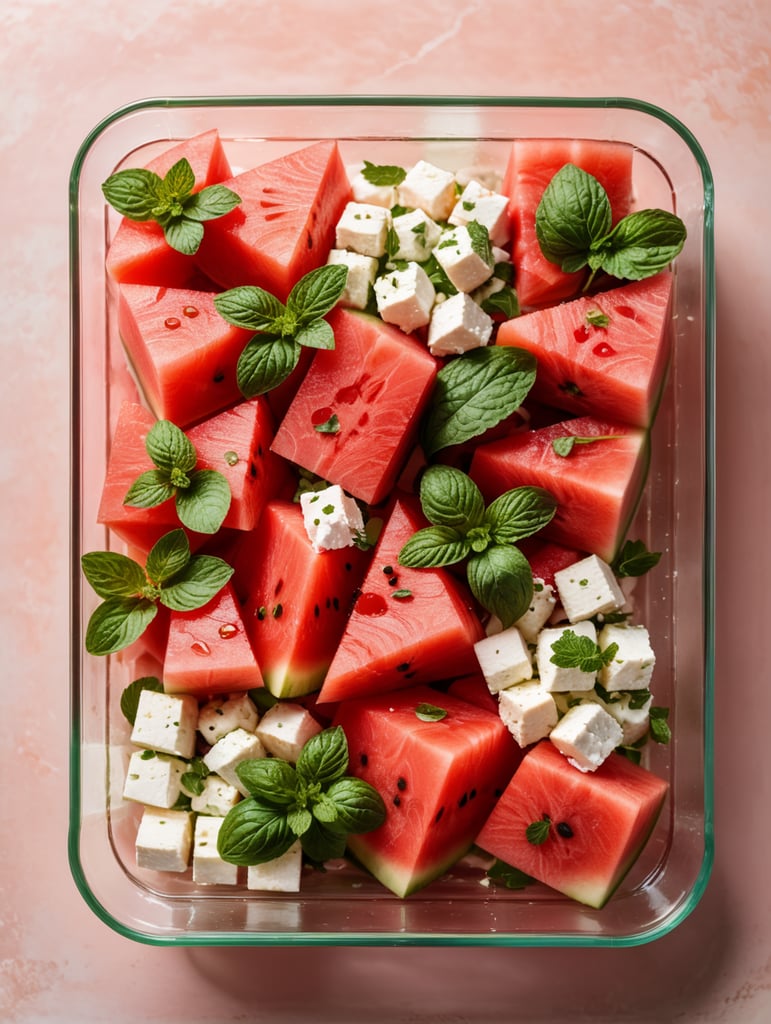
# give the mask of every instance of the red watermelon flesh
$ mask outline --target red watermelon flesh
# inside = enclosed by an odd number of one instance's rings
[[[568,547],[595,553],[608,562],[612,560],[624,536],[638,503],[647,470],[649,447],[647,433],[640,428],[587,416],[564,421],[538,430],[514,433],[509,438],[478,447],[470,467],[470,475],[480,488],[488,502],[507,490],[521,486],[543,487],[556,498],[558,505],[554,518],[539,534],[539,538],[550,539]],[[568,456],[560,456],[553,450],[552,441],[568,435],[579,437],[608,437],[612,439],[575,445]]]
[[[166,693],[189,692],[202,699],[222,693],[243,691],[263,685],[262,677],[247,635],[231,584],[227,584],[213,599],[201,608],[190,612],[171,611],[167,645],[163,669],[163,682]]]
[[[348,848],[377,879],[399,897],[406,896],[439,877],[470,849],[474,838],[512,774],[522,755],[498,716],[465,701],[420,685],[398,692],[348,701],[340,705],[333,723],[342,726],[347,738],[350,758],[349,772],[371,783],[380,793],[388,810],[385,823],[370,833],[349,836]],[[447,714],[439,721],[421,721],[416,712],[422,702],[442,709]]]
[[[321,685],[345,626],[347,614],[363,575],[371,553],[352,547],[315,553],[306,533],[300,506],[292,501],[268,502],[257,529],[245,537],[235,560],[234,583],[241,602],[244,621],[267,687],[276,697],[296,697],[317,690]]]
[[[236,382],[236,367],[239,356],[253,333],[227,324],[214,307],[213,293],[192,290],[129,284],[120,288],[118,318],[120,335],[148,402],[159,418],[169,419],[182,429],[240,400],[242,396]]]
[[[387,497],[412,450],[420,416],[429,399],[438,365],[426,348],[410,336],[372,316],[337,307],[328,317],[335,335],[335,349],[318,351],[276,434],[273,446],[275,452],[338,485],[366,503],[377,504]],[[340,426],[336,433],[321,432],[315,428],[329,420],[335,414]]]
[[[153,221],[136,222],[123,217],[110,244],[106,261],[107,271],[116,282],[183,287],[198,275],[195,257],[182,254],[168,245],[161,227]],[[194,192],[230,178],[232,171],[217,130],[213,129],[200,134],[169,149],[146,165],[148,169],[163,177],[174,164],[184,157],[188,159],[195,177]]]
[[[224,289],[249,284],[261,286],[284,302],[292,287],[303,275],[325,263],[334,242],[336,224],[350,196],[350,185],[335,142],[324,140],[237,175],[223,183],[241,197],[242,202],[226,216],[209,222],[196,258],[198,266]]]
[[[487,710],[494,714],[498,714],[498,701],[496,696],[492,694],[483,675],[478,673],[473,675],[468,675],[452,681],[446,691],[454,696]]]
[[[397,499],[381,534],[371,563],[319,695],[319,703],[332,702],[401,688],[421,683],[440,681],[479,670],[473,646],[484,634],[464,583],[443,569],[408,569],[397,564],[399,551],[417,529],[427,525],[416,498],[405,496]],[[394,596],[407,590],[408,596]]]
[[[590,414],[647,427],[653,420],[668,360],[669,348],[669,309],[672,286],[672,273],[662,272],[654,277],[530,313],[502,323],[496,343],[526,349],[538,358],[538,371],[531,395],[549,405],[579,414]],[[591,319],[595,313],[608,317],[608,326],[592,326]]]
[[[545,541],[540,536],[526,538],[517,545],[530,563],[533,577],[542,580],[544,584],[550,585],[556,589],[555,573],[573,564],[586,556],[587,552],[583,551],[550,541]]]
[[[572,297],[577,293],[586,275],[585,271],[567,274],[543,256],[535,232],[535,214],[545,189],[555,174],[567,163],[572,163],[594,176],[608,192],[614,223],[630,212],[632,200],[632,147],[624,143],[575,139],[517,139],[513,143],[501,191],[510,198],[509,209],[513,231],[512,258],[515,269],[515,286],[520,304],[524,308],[540,306]]]
[[[529,749],[476,840],[478,846],[511,866],[582,903],[599,909],[606,903],[633,864],[655,825],[668,789],[667,782],[614,752],[595,772],[583,773],[572,766],[547,739]],[[551,821],[546,841],[537,845],[527,840],[526,829],[534,822],[543,821],[546,815]]]

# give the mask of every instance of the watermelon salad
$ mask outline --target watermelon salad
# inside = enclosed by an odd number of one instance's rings
[[[473,852],[484,886],[543,884],[592,907],[604,906],[642,850],[666,799],[668,784],[645,766],[646,744],[668,740],[667,709],[655,705],[655,640],[636,616],[635,583],[660,557],[628,534],[646,479],[651,428],[667,373],[674,261],[686,237],[681,221],[663,211],[635,211],[631,146],[606,141],[513,140],[507,165],[465,173],[422,160],[409,167],[370,162],[344,163],[340,144],[324,140],[248,169],[233,169],[216,129],[171,147],[146,167],[116,172],[102,188],[121,218],[109,244],[106,269],[121,338],[138,393],[118,410],[98,513],[115,549],[83,555],[83,571],[97,597],[84,639],[89,655],[120,657],[135,678],[120,697],[132,744],[122,797],[137,807],[136,864],[142,870],[188,873],[195,885],[295,893],[305,873],[345,856],[400,898],[417,892]]]

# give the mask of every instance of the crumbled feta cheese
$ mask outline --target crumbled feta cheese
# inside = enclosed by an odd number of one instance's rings
[[[305,743],[314,735],[321,731],[321,726],[306,708],[299,704],[288,702],[279,702],[265,712],[256,731],[263,745],[269,753],[292,763],[296,762]]]
[[[371,204],[384,207],[390,210],[397,202],[397,191],[395,186],[389,185],[376,185],[367,180],[363,172],[363,165],[356,165],[347,168],[353,200],[359,203]]]
[[[299,892],[302,866],[302,848],[299,840],[296,840],[284,854],[270,861],[261,864],[251,865],[247,868],[247,888],[251,890],[283,892]]]
[[[648,689],[655,664],[655,655],[650,643],[649,633],[645,626],[628,624],[607,624],[600,631],[598,641],[603,650],[613,644],[617,645],[618,649],[613,659],[599,671],[599,681],[607,691]]]
[[[539,676],[546,689],[552,692],[579,691],[592,690],[596,680],[596,673],[584,671],[581,667],[561,667],[550,661],[554,653],[552,645],[563,636],[569,629],[578,636],[586,636],[595,643],[597,635],[594,624],[590,621],[582,621],[570,626],[543,629],[538,636],[536,650],[536,660]]]
[[[375,204],[348,202],[336,226],[335,247],[339,249],[349,249],[362,255],[377,258],[385,254],[387,233],[391,225],[391,211]]]
[[[551,731],[550,740],[573,766],[584,772],[596,770],[622,741],[623,733],[617,721],[596,702],[588,702],[576,705],[568,711]]]
[[[226,696],[214,698],[203,705],[199,712],[197,727],[204,740],[212,745],[233,729],[241,728],[254,733],[258,720],[257,709],[247,693],[234,693]]]
[[[178,801],[181,791],[181,776],[187,769],[187,762],[179,758],[147,750],[133,752],[130,758],[123,791],[124,799],[163,808],[171,808]]]
[[[554,576],[561,603],[569,620],[573,623],[590,618],[595,615],[619,609],[624,603],[625,598],[609,565],[596,555],[591,555],[555,572]]]
[[[515,625],[490,636],[486,636],[474,644],[475,653],[490,693],[496,693],[509,686],[532,678],[533,668],[530,654],[521,633]]]
[[[480,308],[469,295],[463,292],[459,292],[434,307],[431,318],[428,335],[428,346],[433,355],[440,356],[460,354],[474,348],[486,346],[490,340],[493,324],[491,317]]]
[[[136,836],[136,861],[139,868],[162,871],[184,872],[188,867],[192,837],[192,813],[185,811],[166,810],[148,806],[144,811]]]
[[[423,210],[418,209],[392,217],[392,227],[398,242],[398,249],[390,254],[396,259],[401,259],[422,262],[428,258],[441,235],[441,229]]]
[[[421,209],[435,221],[446,220],[454,206],[456,195],[454,175],[424,160],[420,160],[408,171],[403,181],[398,187],[398,201],[403,206]]]
[[[256,759],[266,756],[266,752],[259,738],[243,729],[238,728],[224,735],[208,752],[203,759],[210,771],[216,773],[233,786],[244,796],[248,795],[248,791],[237,775],[236,768],[244,760]]]
[[[363,255],[348,250],[335,248],[330,250],[327,265],[344,265],[347,269],[346,284],[338,302],[341,306],[363,310],[368,306],[370,288],[374,282],[378,267],[378,260],[373,257]]]
[[[374,284],[374,289],[378,311],[383,320],[397,326],[406,333],[410,333],[417,328],[428,324],[435,298],[435,289],[424,269],[415,262],[408,262],[406,268],[389,272],[377,278]]]
[[[338,549],[353,545],[356,539],[364,530],[364,523],[362,513],[356,501],[347,495],[340,485],[332,485],[320,491],[307,491],[301,494],[300,500],[305,528],[314,550],[319,551]]]
[[[135,721],[131,735],[131,743],[145,748],[186,758],[192,757],[194,751],[198,703],[191,694],[168,694],[144,688],[140,693]]]
[[[504,245],[510,238],[510,224],[508,214],[508,198],[483,186],[479,181],[472,180],[465,187],[448,218],[449,223],[455,225],[464,225],[474,220],[487,228],[491,242],[497,245]]]
[[[492,274],[494,267],[491,253],[480,251],[481,247],[476,244],[468,226],[464,225],[444,231],[433,252],[451,282],[459,291],[470,292],[484,283]]]
[[[558,721],[558,713],[554,697],[537,681],[527,681],[501,690],[498,696],[500,717],[518,744],[523,748],[549,735],[551,731]]]
[[[526,642],[530,644],[536,644],[539,632],[549,619],[556,605],[556,598],[554,594],[554,588],[539,577],[533,579],[533,595],[527,611],[514,625],[518,628]]]
[[[238,866],[222,859],[217,850],[217,840],[224,818],[199,815],[195,823],[193,846],[193,882],[204,885],[219,884],[232,885],[238,882]]]
[[[241,800],[241,793],[232,785],[212,772],[203,781],[203,786],[200,794],[193,794],[191,798],[191,809],[195,812],[207,815],[224,817],[233,806]]]

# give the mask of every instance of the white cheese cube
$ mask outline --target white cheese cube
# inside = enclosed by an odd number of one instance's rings
[[[222,859],[217,850],[217,836],[225,818],[199,815],[195,823],[193,846],[193,882],[204,885],[219,884],[232,885],[238,882],[238,866]]]
[[[267,754],[259,738],[254,734],[239,728],[228,733],[219,740],[203,758],[204,762],[210,771],[219,775],[238,790],[244,796],[248,795],[248,791],[236,773],[236,768],[242,761],[261,758]]]
[[[347,173],[349,178],[353,200],[359,203],[371,204],[384,207],[390,210],[397,202],[397,190],[395,186],[389,185],[379,185],[373,184],[365,178],[363,165],[356,165],[347,168]]]
[[[256,732],[266,750],[271,754],[296,764],[304,744],[314,735],[321,731],[321,726],[306,708],[299,704],[287,702],[279,702],[264,713]]]
[[[123,791],[124,799],[155,806],[159,808],[172,808],[182,793],[181,776],[187,769],[187,762],[165,754],[159,754],[152,751],[135,751],[130,758]]]
[[[145,689],[140,693],[135,721],[131,735],[131,742],[138,746],[186,758],[192,757],[195,746],[195,735],[198,712],[198,701],[191,694],[171,694]]]
[[[533,578],[533,595],[528,609],[522,617],[514,623],[527,643],[535,645],[539,633],[551,616],[556,604],[554,589],[550,584],[545,584],[541,578]]]
[[[379,206],[368,203],[348,202],[336,226],[335,247],[339,249],[349,249],[362,255],[377,258],[385,254],[387,233],[391,225],[391,211]]]
[[[617,721],[596,702],[589,702],[576,705],[569,710],[552,730],[549,739],[573,766],[584,772],[595,771],[622,741],[623,733]]]
[[[569,621],[573,623],[590,618],[595,615],[619,609],[624,603],[625,597],[609,565],[596,555],[591,555],[555,573],[554,578],[561,602]]]
[[[520,746],[525,747],[549,735],[558,721],[558,713],[554,697],[537,681],[529,681],[508,687],[498,694],[500,717]]]
[[[391,271],[377,278],[374,284],[374,289],[378,311],[383,320],[397,326],[405,332],[409,333],[429,322],[435,298],[435,289],[424,269],[415,262],[409,262],[404,269]]]
[[[136,861],[138,867],[159,871],[184,872],[188,867],[192,837],[192,813],[185,811],[176,811],[147,807],[144,811],[136,836]]]
[[[613,659],[599,671],[599,681],[607,691],[632,690],[648,689],[655,664],[655,655],[650,643],[649,633],[645,626],[629,624],[607,624],[600,631],[598,641],[603,650],[615,643],[618,649]]]
[[[223,697],[213,698],[200,708],[197,727],[199,732],[206,742],[212,745],[229,732],[237,728],[241,728],[254,733],[258,720],[257,709],[247,693],[234,693]]]
[[[283,892],[299,892],[302,867],[302,850],[299,838],[284,854],[270,861],[261,864],[251,865],[247,868],[247,888],[251,890]]]
[[[590,621],[583,621],[570,626],[543,629],[538,636],[536,648],[536,660],[539,676],[543,685],[551,692],[584,691],[593,689],[596,679],[596,673],[585,671],[580,667],[561,667],[550,661],[555,652],[552,645],[563,637],[569,629],[578,636],[584,636],[596,643],[597,636],[594,624]]]
[[[374,282],[378,267],[378,260],[373,257],[364,255],[344,249],[331,249],[327,261],[327,265],[342,265],[346,267],[348,272],[344,289],[338,301],[339,305],[362,310],[366,308],[369,300],[370,287]]]
[[[465,187],[448,218],[449,223],[455,225],[464,225],[474,220],[487,228],[491,242],[497,245],[503,245],[509,240],[511,231],[508,213],[509,198],[488,188],[475,180],[471,180]]]
[[[224,817],[228,812],[241,798],[241,794],[236,787],[227,782],[219,776],[213,773],[204,778],[203,787],[200,794],[194,794],[191,799],[191,809],[195,812],[206,815]]]
[[[485,247],[476,242],[468,226],[464,225],[444,231],[441,238],[432,252],[452,283],[459,291],[470,292],[484,283],[492,275],[494,264],[489,244]]]
[[[320,491],[307,491],[301,494],[300,502],[305,528],[314,550],[318,552],[352,546],[365,527],[361,510],[354,499],[346,495],[341,485],[332,485]]]
[[[491,317],[480,308],[469,295],[463,292],[459,292],[434,307],[431,318],[428,335],[428,346],[433,355],[440,356],[460,354],[474,348],[486,346],[490,340],[493,324]]]
[[[647,698],[641,706],[629,706],[633,703],[637,703],[634,695],[630,693],[618,694],[617,698],[603,705],[608,712],[614,717],[621,727],[623,735],[622,744],[626,746],[632,745],[645,736],[649,729],[650,719],[649,714],[653,699],[652,695]]]
[[[483,638],[474,644],[474,650],[482,672],[491,693],[496,693],[509,686],[532,678],[533,672],[531,657],[523,637],[515,625],[495,634]]]
[[[455,204],[456,194],[455,178],[453,173],[442,169],[424,160],[420,160],[408,171],[403,181],[398,187],[398,201],[403,206],[421,209],[435,221],[446,220]]]
[[[442,230],[423,210],[417,209],[393,217],[392,227],[398,242],[398,249],[392,254],[393,258],[422,262],[428,258],[441,235]]]

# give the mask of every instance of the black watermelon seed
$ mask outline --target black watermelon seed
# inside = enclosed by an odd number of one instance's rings
[[[396,670],[400,672],[406,672],[409,668],[409,662],[404,662],[396,666]]]
[[[458,806],[462,808],[463,807],[464,807],[467,802],[468,798],[468,794],[466,793],[465,792],[458,802]]]
[[[477,793],[476,789],[472,788],[469,794],[469,799],[473,799],[472,800],[476,797]]]
[[[350,562],[346,562],[344,566],[345,570],[346,571],[350,572],[352,569],[352,565]]]
[[[398,577],[395,575],[389,577],[388,582],[390,586],[394,587],[397,585],[398,581]]]
[[[224,371],[218,371],[213,375],[212,379],[214,383],[220,383],[224,380],[225,376]]]
[[[559,835],[567,839],[572,838],[574,834],[572,829],[567,822],[562,821],[556,825],[556,829]]]
[[[257,466],[252,460],[250,463],[250,474],[252,478],[256,478],[258,474]]]
[[[264,453],[263,450],[262,443],[258,444],[257,453],[260,458],[262,458]]]
[[[435,823],[439,822],[444,812],[444,806],[441,806],[435,817]]]
[[[362,766],[366,766],[368,763],[368,755],[365,753],[361,753],[359,757],[360,763]]]
[[[397,781],[397,788],[402,791],[406,790],[407,784],[406,780],[402,777],[399,777]]]
[[[400,806],[401,802],[400,796],[398,794],[393,797],[393,803],[396,807]]]
[[[335,610],[339,610],[340,604],[338,597],[334,596],[332,600],[333,606]]]
[[[314,604],[314,617],[318,618],[320,614],[320,608],[318,604]]]
[[[389,565],[385,565],[382,570],[383,572],[386,576],[390,576],[392,575],[394,571],[393,566]]]
[[[406,672],[405,675],[405,679],[409,679],[413,677],[417,674],[417,670],[412,670],[414,671]]]

